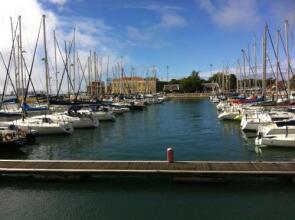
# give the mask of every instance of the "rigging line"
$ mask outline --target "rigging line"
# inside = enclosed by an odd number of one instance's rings
[[[70,78],[68,70],[68,59],[65,61],[61,51],[60,48],[58,41],[56,39],[56,43],[57,47],[62,59],[64,67],[62,77],[60,82],[59,87],[57,94],[58,97],[61,87],[64,77],[65,73],[67,73],[68,78]],[[66,52],[66,56],[69,56],[70,55],[73,43],[72,41],[70,44],[70,46],[69,50],[70,51]],[[71,86],[74,92],[74,88],[71,80],[69,80]]]
[[[87,68],[87,63],[86,61],[85,65],[83,69],[79,56],[78,58],[78,63],[80,67],[82,72],[82,76],[81,81],[80,81],[78,90],[77,95],[79,94],[81,87],[83,79],[83,77],[87,85],[87,80],[85,76],[86,66]]]
[[[72,44],[70,44],[70,47],[68,53],[66,50],[65,54],[66,52],[66,61],[64,61],[64,59],[58,43],[56,40],[57,47],[60,54],[61,55],[64,67],[62,76],[59,87],[57,95],[58,97],[62,84],[65,74],[66,73],[67,73],[67,77],[69,80],[68,65],[68,57],[69,57],[72,46]],[[71,80],[69,81],[72,88],[73,89],[72,83]]]
[[[9,72],[9,67],[7,67],[7,65],[5,63],[2,52],[0,52],[1,59],[7,72]],[[10,82],[12,86],[14,92],[16,93],[16,90],[12,81],[10,74],[7,75]]]
[[[31,84],[35,95],[36,97],[37,103],[40,105],[39,99],[38,99],[36,91],[32,81],[30,81]],[[24,56],[22,56],[22,59],[24,63],[25,69],[27,74],[29,74],[29,72],[26,62],[24,58]]]
[[[255,74],[251,64],[248,56],[247,57],[247,53],[243,50],[243,52],[244,52],[246,56],[245,55],[246,59],[246,60],[249,65],[249,67],[254,77],[255,75]]]
[[[287,51],[284,43],[282,37],[281,33],[279,33],[279,35],[281,42],[282,43],[285,54],[286,55],[287,55]],[[294,76],[292,68],[290,61],[290,58],[287,62],[287,66],[288,64],[290,68],[288,68],[292,71],[291,72],[293,78]]]
[[[278,56],[276,51],[275,50],[274,44],[270,33],[269,30],[267,31],[269,36],[272,48],[275,55],[275,57],[278,61]],[[283,76],[282,73],[280,65],[278,65],[279,72],[281,76],[283,82],[285,85],[285,81]],[[288,95],[288,91],[286,91],[287,93],[287,97]]]
[[[268,52],[267,54],[267,58],[271,68],[274,78],[276,78],[275,75],[275,74],[272,63],[269,57]],[[282,92],[278,90],[280,94],[281,98],[283,97],[281,93]],[[285,83],[284,86],[285,91],[287,91],[286,88]]]
[[[6,70],[6,74],[4,86],[1,98],[0,109],[2,108],[3,100],[4,98],[7,85],[6,86],[7,82],[7,78],[9,77],[10,70],[9,72],[12,56],[14,47],[12,46],[12,48],[10,52],[10,55],[8,64],[8,68]],[[18,28],[19,22],[17,22],[16,27],[14,33],[13,42],[12,40],[12,44],[13,46],[15,41],[16,36],[16,32]],[[4,59],[2,60],[4,63],[5,65]]]
[[[35,46],[32,60],[29,74],[29,78],[26,86],[26,91],[25,93],[24,102],[26,102],[26,100],[28,93],[29,83],[30,83],[33,70],[33,68],[35,61],[36,53],[38,45],[40,35],[42,24],[42,19],[41,19],[38,32]]]

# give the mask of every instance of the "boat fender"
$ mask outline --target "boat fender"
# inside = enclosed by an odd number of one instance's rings
[[[74,109],[70,108],[68,111],[68,115],[74,117],[78,114],[77,113]]]
[[[26,137],[27,136],[27,132],[23,130],[21,130],[20,134],[22,135],[20,136]]]
[[[4,140],[7,141],[13,140],[11,139],[13,138],[12,134],[8,133],[4,135]]]

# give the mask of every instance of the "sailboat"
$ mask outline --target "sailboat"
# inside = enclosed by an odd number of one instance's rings
[[[88,115],[97,119],[100,121],[115,121],[116,119],[116,118],[113,112],[111,111],[96,111],[89,109],[91,110],[87,109],[80,109],[82,110],[78,110],[77,113]]]
[[[48,116],[53,120],[60,121],[64,121],[72,124],[72,125],[75,129],[78,128],[97,128],[99,125],[99,120],[91,115],[87,114],[81,114],[77,112],[73,113],[72,111],[68,111],[68,112],[55,113]]]

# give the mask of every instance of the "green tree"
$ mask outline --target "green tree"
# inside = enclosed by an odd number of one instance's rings
[[[165,83],[166,84],[168,84],[164,81],[160,81],[158,78],[156,81],[156,88],[157,92],[159,92],[163,91]]]
[[[199,71],[197,71],[193,70],[190,76],[179,80],[179,83],[184,93],[185,92],[194,92],[202,90],[202,82],[204,82],[205,81],[201,79],[199,75]]]
[[[237,79],[235,75],[236,74],[223,74],[222,72],[218,72],[216,73],[208,79],[208,82],[217,83],[218,83],[221,88],[223,86],[222,84],[224,83],[224,88],[227,88],[229,90],[235,90],[236,88]]]

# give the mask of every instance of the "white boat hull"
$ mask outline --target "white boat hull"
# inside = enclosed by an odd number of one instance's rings
[[[235,120],[236,117],[239,116],[239,113],[233,112],[225,112],[221,113],[218,117],[218,119],[223,120]]]
[[[100,121],[115,121],[115,117],[113,113],[111,112],[93,112],[93,117],[94,115],[96,119],[97,118]]]
[[[99,122],[97,118],[92,118],[94,119],[82,119],[78,121],[73,121],[72,124],[74,128],[97,128],[99,126]]]
[[[295,147],[295,136],[292,136],[294,135],[288,137],[281,135],[277,136],[273,136],[271,134],[270,136],[266,136],[259,138],[257,137],[255,141],[256,146],[257,145],[266,146],[270,146],[287,147]]]
[[[38,135],[50,135],[65,134],[69,134],[73,133],[73,126],[69,124],[66,124],[58,126],[46,126],[28,125],[20,124],[18,125],[20,128],[27,129],[32,129],[36,131],[37,131]]]

